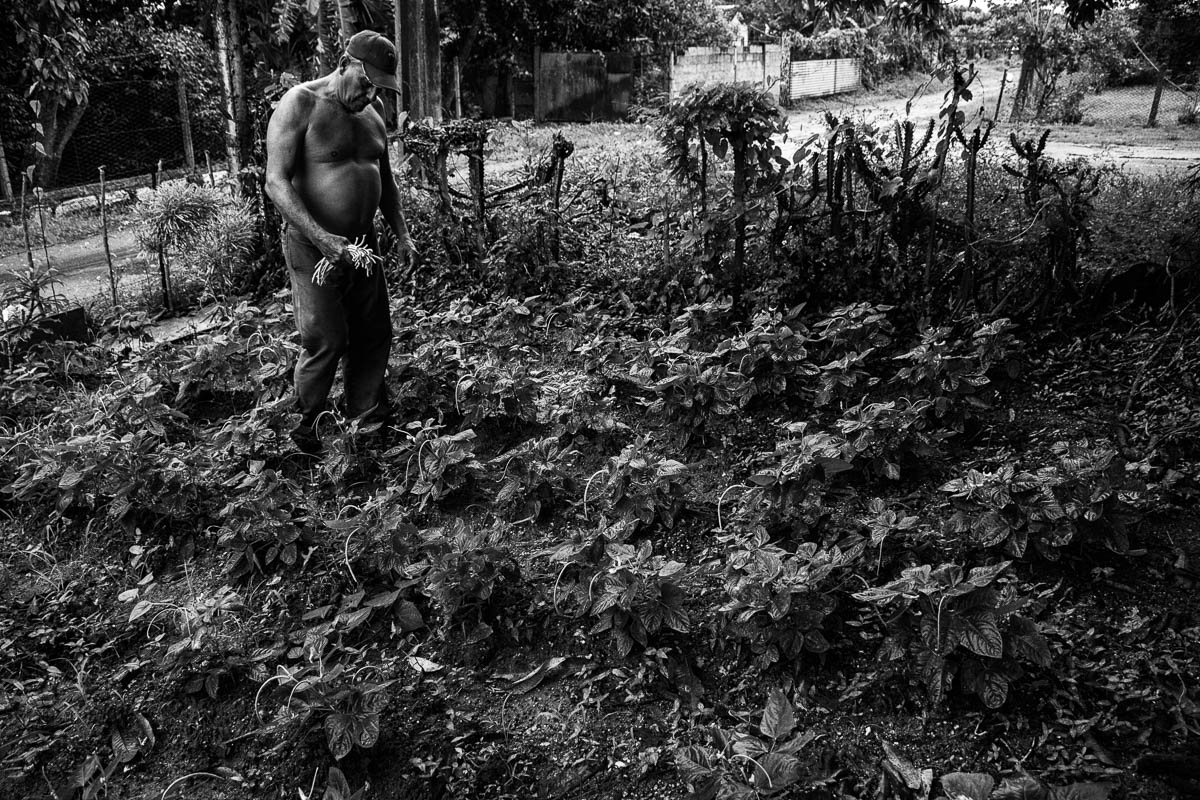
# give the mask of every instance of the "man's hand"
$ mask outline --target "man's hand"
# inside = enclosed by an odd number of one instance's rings
[[[414,262],[418,252],[408,232],[405,231],[397,237],[397,244],[399,260],[402,265],[411,266]]]
[[[345,237],[324,231],[314,239],[314,245],[331,264],[336,266],[352,264],[349,254],[349,247],[350,241]]]

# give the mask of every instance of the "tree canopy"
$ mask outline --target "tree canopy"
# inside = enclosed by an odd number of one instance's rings
[[[549,0],[449,0],[442,4],[442,22],[449,54],[481,63],[506,63],[538,46],[548,50],[607,50],[627,48],[639,40],[658,45],[672,44],[687,45],[717,40],[727,35],[718,13],[710,0]]]

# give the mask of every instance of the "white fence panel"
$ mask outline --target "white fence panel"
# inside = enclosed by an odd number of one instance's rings
[[[857,59],[830,59],[822,60],[791,61],[787,95],[790,102],[803,97],[823,96],[861,89],[861,65]]]

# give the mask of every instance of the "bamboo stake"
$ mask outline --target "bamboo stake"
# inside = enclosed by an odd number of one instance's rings
[[[31,237],[26,208],[26,204],[28,177],[27,173],[22,172],[22,177],[21,200],[21,212],[29,271],[32,274],[35,269],[32,247]]]
[[[106,196],[105,167],[100,165],[99,169],[100,185],[100,205],[102,226],[103,242],[109,273],[112,301],[114,308],[118,305],[117,287],[115,273],[110,246],[106,208]]]
[[[452,66],[453,68],[454,105],[453,104],[455,118],[462,118],[463,114],[462,109],[461,80],[461,68],[460,59],[456,56],[453,60]]]
[[[1008,75],[1009,71],[1007,66],[1006,66],[1003,73],[999,93],[997,98],[996,107],[993,118],[999,122],[1000,117],[1000,112],[1005,91],[1008,80]]]
[[[42,241],[42,247],[44,255],[44,262],[48,271],[51,267],[45,230],[44,209],[44,199],[45,195],[44,190],[40,187],[35,187],[35,197],[38,202],[38,206],[39,223]]]
[[[205,150],[205,157],[206,165],[210,180],[210,186],[215,188],[215,175],[213,169],[209,151]]]
[[[42,246],[47,274],[46,279],[51,292],[51,299],[57,303],[65,302],[65,298],[61,296],[55,285],[57,281],[52,278],[52,267],[48,250],[48,245],[45,228],[44,210],[45,192],[41,187],[35,187],[35,196],[38,201],[39,222],[42,240]]]

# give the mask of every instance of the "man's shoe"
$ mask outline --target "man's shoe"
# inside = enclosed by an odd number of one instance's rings
[[[321,454],[323,450],[323,445],[321,440],[312,427],[300,426],[291,431],[290,436],[293,442],[302,453],[312,456],[317,456]]]

